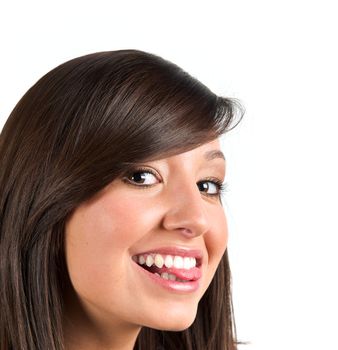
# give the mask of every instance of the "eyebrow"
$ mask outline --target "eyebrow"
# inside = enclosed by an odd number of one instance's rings
[[[225,160],[225,156],[224,155],[221,151],[217,150],[213,150],[209,151],[204,154],[204,158],[208,161],[210,161],[217,158],[221,158],[221,159]]]

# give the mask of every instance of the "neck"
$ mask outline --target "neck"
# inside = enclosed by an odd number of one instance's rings
[[[65,350],[133,350],[137,337],[141,329],[141,326],[115,319],[111,313],[108,314],[89,303],[83,305],[74,293],[67,293],[65,300],[65,311],[63,315],[63,328],[64,334]]]
[[[128,330],[121,328],[114,328],[109,334],[101,331],[97,331],[97,329],[90,329],[87,327],[81,326],[78,324],[70,326],[70,323],[66,323],[67,331],[66,328],[64,333],[65,339],[65,350],[79,350],[77,349],[85,350],[133,350],[140,329]]]

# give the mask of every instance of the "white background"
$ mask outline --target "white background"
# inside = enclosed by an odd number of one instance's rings
[[[337,50],[338,14],[333,1],[262,1],[140,1],[31,1],[4,1],[0,7],[0,122],[2,127],[10,112],[27,89],[49,70],[71,58],[94,52],[126,48],[135,48],[155,53],[178,64],[211,88],[217,94],[239,98],[247,110],[241,125],[226,136],[223,146],[227,158],[229,191],[226,195],[226,206],[230,229],[229,251],[233,276],[234,302],[239,340],[251,342],[240,350],[338,350],[337,255],[337,178],[337,105],[338,57]]]

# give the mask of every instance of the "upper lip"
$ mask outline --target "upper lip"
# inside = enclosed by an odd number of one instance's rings
[[[138,253],[135,254],[136,256],[146,254],[157,253],[165,255],[174,255],[185,257],[194,257],[200,264],[202,263],[203,255],[203,251],[200,249],[184,247],[171,246],[167,246],[165,247],[161,247],[149,249],[145,251]]]

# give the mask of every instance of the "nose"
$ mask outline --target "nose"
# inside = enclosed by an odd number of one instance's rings
[[[209,221],[206,212],[203,198],[197,184],[189,184],[180,182],[180,186],[171,186],[174,188],[168,190],[167,200],[168,208],[163,219],[163,226],[166,230],[179,232],[179,233],[188,238],[196,237],[202,235],[209,230]]]

